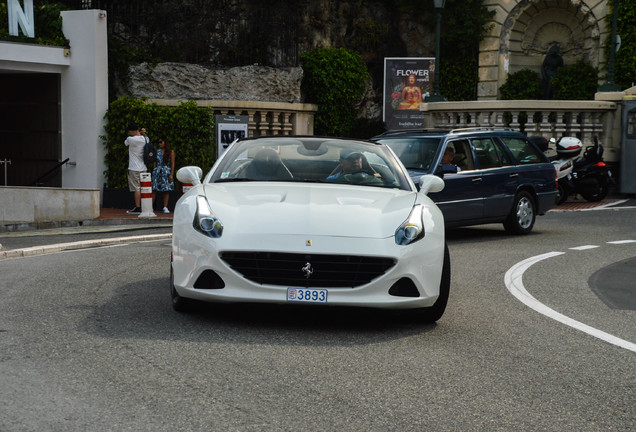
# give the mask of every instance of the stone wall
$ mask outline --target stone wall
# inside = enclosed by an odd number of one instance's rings
[[[177,63],[161,63],[154,65],[144,63],[130,68],[129,76],[130,80],[129,90],[133,96],[155,99],[210,100],[240,100],[297,103],[301,102],[301,84],[303,73],[301,67],[278,68],[259,66],[249,66],[218,69],[193,64]]]

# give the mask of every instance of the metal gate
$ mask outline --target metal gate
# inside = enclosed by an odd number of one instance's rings
[[[620,193],[636,193],[636,100],[623,102],[622,130],[621,163],[621,172]]]

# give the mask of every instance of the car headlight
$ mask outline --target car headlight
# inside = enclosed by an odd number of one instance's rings
[[[223,230],[223,226],[221,222],[211,210],[207,200],[204,196],[200,195],[197,198],[197,208],[193,223],[194,229],[209,237],[216,238],[221,237]]]
[[[425,231],[422,217],[423,215],[423,205],[419,204],[414,206],[408,218],[400,226],[395,233],[395,242],[399,245],[407,245],[417,241],[424,237]]]

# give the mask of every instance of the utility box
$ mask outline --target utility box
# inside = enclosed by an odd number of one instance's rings
[[[628,194],[636,193],[636,100],[624,100],[622,122],[621,159],[620,192]]]

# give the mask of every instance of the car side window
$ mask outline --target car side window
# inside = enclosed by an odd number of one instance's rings
[[[478,139],[472,139],[473,148],[481,169],[493,168],[502,166],[502,155],[500,150],[495,145],[495,144],[491,138],[480,138]]]
[[[513,165],[512,160],[511,160],[509,155],[504,146],[501,142],[495,140],[495,147],[497,151],[503,166],[509,166]]]
[[[474,170],[475,168],[472,154],[468,140],[464,139],[451,141],[446,146],[452,148],[454,152],[453,163],[462,171]]]
[[[529,142],[523,139],[519,138],[501,137],[502,140],[508,147],[518,164],[529,164],[542,162],[542,159],[537,149]]]

